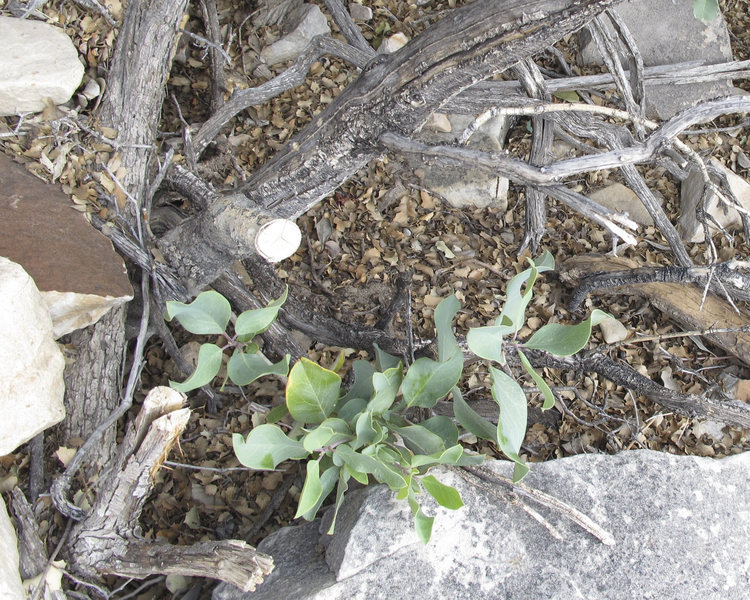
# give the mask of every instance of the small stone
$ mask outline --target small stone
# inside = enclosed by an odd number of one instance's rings
[[[326,18],[317,5],[304,4],[296,10],[292,12],[285,22],[285,28],[292,30],[283,37],[261,51],[261,56],[268,65],[273,65],[295,59],[316,35],[330,35],[330,28]]]
[[[371,8],[362,5],[357,3],[353,2],[349,4],[349,8],[350,16],[355,20],[367,21],[371,20],[373,16],[373,12]]]
[[[399,32],[383,40],[377,51],[382,54],[389,54],[395,52],[407,44],[409,40],[404,33]]]
[[[41,22],[2,16],[0,20],[0,37],[3,47],[3,58],[0,62],[0,117],[29,112],[38,112],[46,109],[46,98],[51,98],[54,105],[67,102],[81,83],[84,72],[84,67],[72,42],[62,29]]]
[[[446,133],[450,133],[452,130],[452,125],[447,115],[443,113],[433,113],[423,127],[432,131]]]
[[[702,241],[704,237],[702,224],[697,221],[696,210],[701,200],[704,188],[704,181],[702,175],[697,169],[693,169],[681,185],[681,202],[680,207],[681,215],[679,220],[678,229],[685,240],[692,242]],[[711,159],[711,164],[725,174],[728,180],[730,188],[744,209],[750,211],[750,184],[727,167],[715,159]],[[724,204],[719,201],[715,194],[711,194],[711,198],[708,202],[707,211],[724,229],[741,228],[742,222],[739,213],[733,208],[724,209]],[[712,234],[718,231],[709,219],[709,230]]]
[[[615,183],[594,192],[589,195],[590,199],[614,211],[625,213],[638,224],[646,226],[652,226],[654,221],[639,198],[631,189],[620,183]]]
[[[616,343],[625,340],[627,337],[628,332],[624,325],[619,321],[613,318],[605,318],[599,325],[604,341],[608,344]]]

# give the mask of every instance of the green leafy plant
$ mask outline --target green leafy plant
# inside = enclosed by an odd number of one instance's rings
[[[262,376],[274,374],[284,376],[288,373],[290,359],[289,355],[274,365],[260,353],[257,345],[251,341],[257,335],[267,330],[276,318],[279,310],[287,296],[287,292],[264,308],[245,311],[238,316],[234,324],[234,335],[225,333],[231,317],[231,307],[228,301],[219,293],[212,290],[200,293],[191,304],[172,301],[166,302],[166,319],[170,321],[176,318],[184,328],[192,333],[202,335],[221,335],[225,343],[221,346],[210,343],[203,343],[199,350],[196,368],[187,380],[181,383],[170,381],[170,386],[178,391],[185,393],[208,384],[217,376],[223,363],[225,349],[233,351],[227,363],[227,378],[239,386],[247,385]]]
[[[712,21],[717,18],[719,11],[719,5],[718,0],[693,0],[693,13],[696,19],[699,19],[708,22]]]
[[[195,372],[182,384],[170,382],[173,387],[184,392],[209,383],[218,373],[225,349],[232,349],[227,371],[229,379],[242,386],[265,374],[288,375],[284,403],[266,414],[266,423],[254,427],[247,436],[233,434],[234,451],[242,464],[255,470],[272,470],[286,460],[306,460],[306,476],[296,515],[312,521],[328,494],[337,488],[330,534],[334,531],[336,517],[352,479],[367,486],[372,480],[388,485],[399,499],[406,499],[414,516],[417,534],[425,544],[430,539],[434,518],[424,513],[419,499],[426,493],[441,506],[454,510],[464,506],[458,491],[427,472],[437,464],[460,466],[482,463],[486,457],[466,450],[459,442],[460,432],[452,419],[438,415],[418,422],[416,409],[431,409],[448,394],[452,394],[455,420],[469,433],[495,443],[515,464],[514,481],[520,481],[529,470],[518,455],[527,427],[527,397],[506,363],[505,354],[509,349],[518,355],[520,363],[544,397],[544,410],[554,405],[553,392],[532,366],[523,350],[541,350],[558,355],[570,355],[584,348],[593,327],[609,314],[596,310],[579,325],[546,324],[524,342],[517,340],[538,274],[555,268],[552,256],[547,252],[508,282],[504,306],[494,325],[471,329],[466,339],[471,351],[488,362],[492,396],[500,408],[497,426],[477,414],[463,398],[457,385],[463,372],[463,354],[453,333],[452,322],[461,305],[452,293],[434,309],[438,360],[422,357],[405,369],[401,361],[377,348],[374,364],[359,359],[352,364],[354,382],[344,393],[340,375],[303,357],[288,371],[289,357],[272,366],[259,355],[251,339],[272,324],[287,294],[262,309],[244,312],[236,320],[233,337],[225,333],[232,312],[227,301],[217,292],[203,292],[192,304],[168,303],[166,316],[178,319],[185,328],[194,333],[223,335],[226,345],[203,344]]]

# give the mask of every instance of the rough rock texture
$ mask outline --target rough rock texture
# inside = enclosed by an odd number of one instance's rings
[[[45,109],[45,99],[50,97],[55,105],[67,102],[80,84],[84,73],[84,67],[72,42],[62,29],[41,22],[0,16],[0,38],[3,48],[3,58],[0,62],[0,117],[28,112],[37,112]]]
[[[53,321],[55,338],[93,323],[112,308],[120,305],[132,298],[132,289],[122,260],[115,252],[110,241],[91,226],[82,215],[73,209],[67,196],[57,187],[43,182],[4,155],[0,154],[0,256],[5,256],[22,265],[33,278],[47,303]]]
[[[428,514],[436,514],[431,542],[425,547],[417,539],[407,504],[396,501],[384,485],[353,492],[342,507],[333,538],[321,535],[317,543],[326,543],[325,560],[329,568],[327,575],[310,525],[282,530],[259,545],[277,560],[277,570],[255,593],[244,595],[237,589],[222,584],[214,593],[214,600],[285,598],[327,600],[384,598],[519,599],[538,598],[561,600],[576,598],[606,598],[610,600],[693,598],[716,600],[746,597],[750,584],[750,498],[746,493],[750,453],[719,460],[695,457],[680,457],[649,451],[632,451],[615,455],[582,455],[535,465],[524,482],[584,512],[615,539],[614,545],[606,545],[557,512],[522,498],[505,502],[445,469],[435,469],[437,478],[460,489],[465,506],[458,511],[446,511],[426,502]],[[555,539],[548,530],[519,507],[519,501],[538,511],[556,530],[561,539]],[[494,461],[487,464],[491,471],[509,477],[513,468],[508,462]],[[329,585],[334,574],[337,582]]]
[[[2,496],[0,496],[0,555],[2,559],[0,563],[0,597],[4,600],[24,600],[26,596],[22,584],[19,572],[19,558],[17,546],[17,539],[14,527],[11,522]]]
[[[678,227],[683,239],[693,242],[703,241],[704,237],[702,226],[696,218],[696,208],[701,200],[704,189],[704,181],[699,171],[695,168],[681,184],[681,193],[680,216]],[[724,229],[742,228],[742,223],[738,211],[732,207],[725,210],[725,205],[719,201],[715,194],[711,194],[711,198],[708,203],[707,211]],[[750,211],[750,184],[717,160],[711,158],[711,164],[726,175],[732,191],[746,211]],[[709,229],[713,234],[719,230],[709,222]]]
[[[631,32],[642,55],[645,66],[652,66],[697,61],[706,64],[714,64],[732,60],[730,40],[725,20],[721,14],[711,22],[700,21],[693,16],[693,0],[632,0],[618,5],[615,10],[623,19]],[[679,112],[704,100],[730,95],[736,92],[730,81],[720,82],[692,83],[684,85],[646,85],[646,113],[650,118],[667,119]],[[583,64],[601,64],[601,57],[587,30],[581,30],[579,44],[582,49],[580,59]]]
[[[590,199],[591,199],[604,206],[613,210],[627,213],[636,223],[647,226],[653,226],[653,220],[641,201],[635,193],[628,187],[620,183],[615,183],[589,194]],[[662,200],[658,192],[653,192],[658,195],[660,200]]]
[[[509,183],[507,178],[492,175],[485,170],[427,162],[421,157],[408,157],[408,162],[420,179],[424,187],[444,198],[455,208],[472,207],[484,208],[490,206],[502,213],[507,209],[507,196]],[[431,119],[419,136],[422,141],[435,144],[451,144],[473,122],[474,117],[467,115],[439,115]],[[494,117],[482,125],[469,139],[468,146],[475,149],[496,152],[502,150],[509,125],[508,120],[503,117]]]
[[[330,34],[330,29],[325,16],[321,11],[318,6],[310,4],[304,4],[287,18],[285,22],[285,27],[289,32],[271,45],[262,50],[261,56],[267,64],[272,65],[296,58],[316,35],[325,35]]]
[[[63,400],[64,388],[63,377],[64,359],[52,336],[52,324],[48,310],[34,282],[20,265],[0,256],[0,353],[0,456],[11,452],[40,432],[62,420],[64,416]]]

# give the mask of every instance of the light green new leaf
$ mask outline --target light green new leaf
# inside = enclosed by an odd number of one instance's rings
[[[406,483],[403,476],[391,469],[377,458],[355,452],[351,447],[346,444],[341,444],[334,449],[334,457],[338,457],[341,460],[354,471],[361,473],[370,473],[379,481],[388,485],[391,489],[396,490],[402,488]]]
[[[307,451],[312,452],[320,449],[327,445],[342,441],[351,439],[353,437],[345,421],[335,418],[329,418],[324,421],[318,427],[306,434],[302,441],[304,447]]]
[[[553,96],[557,98],[566,102],[574,103],[580,101],[580,97],[578,95],[575,91],[566,91],[560,90],[562,91],[553,92]]]
[[[496,321],[496,325],[505,325],[512,326],[514,334],[523,326],[526,308],[531,299],[533,286],[539,273],[554,269],[554,260],[551,254],[547,251],[540,257],[534,260],[529,259],[531,266],[511,279],[506,286],[506,299],[501,313]],[[521,291],[525,283],[525,289]]]
[[[405,427],[394,427],[393,430],[401,436],[407,448],[416,454],[429,455],[437,453],[442,453],[445,449],[445,443],[440,437],[420,425],[412,425]]]
[[[377,432],[373,426],[372,419],[372,413],[369,411],[364,411],[358,418],[355,426],[356,438],[351,444],[352,448],[356,450],[362,447],[362,446],[371,444],[375,439]]]
[[[504,364],[505,360],[503,355],[502,342],[503,336],[515,333],[515,327],[508,325],[495,325],[493,326],[478,327],[470,329],[467,335],[467,343],[471,351],[481,358]]]
[[[369,482],[368,475],[365,473],[360,472],[353,469],[348,465],[344,465],[344,468],[349,475],[361,484],[366,486]]]
[[[195,371],[182,383],[171,381],[169,383],[172,388],[180,392],[186,393],[210,383],[218,373],[221,367],[223,356],[222,349],[213,344],[202,344],[199,350],[198,359]]]
[[[260,377],[268,375],[277,375],[283,377],[287,375],[289,370],[290,355],[287,354],[284,359],[274,364],[270,364],[262,357],[258,353],[236,352],[229,359],[227,367],[227,373],[231,381],[240,386],[248,385]]]
[[[235,331],[238,336],[247,336],[251,338],[261,333],[265,332],[277,317],[280,308],[287,298],[288,292],[288,285],[280,298],[271,302],[264,308],[248,310],[239,315],[235,323]]]
[[[334,510],[330,526],[327,532],[328,535],[333,535],[334,533],[337,516],[344,499],[346,491],[348,490],[348,480],[350,477],[349,473],[344,470],[340,470],[339,476]]]
[[[548,410],[554,406],[554,397],[552,392],[545,380],[537,373],[528,360],[528,359],[519,349],[518,353],[521,363],[526,371],[527,371],[534,381],[542,394],[544,398],[544,402],[541,410]]]
[[[167,320],[177,319],[184,328],[195,334],[220,334],[225,331],[231,315],[231,307],[229,301],[216,291],[210,290],[199,294],[192,303],[186,304],[175,301],[166,301]]]
[[[387,353],[381,349],[377,344],[373,344],[376,358],[376,369],[381,372],[383,372],[388,369],[393,368],[400,364],[401,360],[399,358]]]
[[[443,484],[432,475],[426,475],[419,480],[426,490],[437,502],[441,506],[448,509],[455,510],[461,508],[464,504],[459,493],[454,487]]]
[[[529,471],[529,467],[524,463],[517,456],[513,459],[515,462],[514,466],[513,479],[513,483],[518,483],[527,475]]]
[[[467,404],[458,388],[454,387],[452,391],[453,397],[453,405],[454,415],[461,426],[469,432],[480,438],[486,439],[497,443],[497,427],[482,417],[477,413]]]
[[[429,542],[434,521],[434,517],[427,517],[422,511],[416,499],[412,490],[410,489],[408,497],[408,502],[415,519],[415,530],[420,540],[423,544],[427,544]]]
[[[306,470],[307,476],[301,493],[297,511],[294,518],[298,518],[312,509],[321,497],[322,492],[322,488],[319,471],[320,466],[317,460],[308,460]]]
[[[338,402],[341,379],[339,375],[322,367],[303,357],[294,366],[290,371],[286,391],[286,402],[290,413],[295,420],[301,423],[320,423],[332,412]]]
[[[442,300],[435,309],[434,314],[434,320],[436,328],[438,349],[438,361],[444,362],[450,359],[457,352],[461,352],[453,332],[452,322],[461,305],[455,294],[452,294]]]
[[[437,362],[425,357],[417,359],[409,368],[403,381],[401,388],[402,393],[408,407],[417,406],[431,408],[455,386],[460,378],[463,368],[463,355],[459,352],[453,355],[447,362]]]
[[[457,444],[441,453],[437,453],[430,455],[414,455],[411,460],[410,466],[413,468],[419,468],[427,465],[442,464],[464,466],[480,464],[485,460],[485,455],[471,455],[466,453],[461,445]]]
[[[527,403],[525,395],[522,389],[516,381],[502,371],[490,366],[492,381],[491,393],[500,408],[497,429],[497,437],[500,448],[508,457],[514,460],[517,456],[525,435],[527,423]]]
[[[361,398],[366,400],[372,397],[373,389],[372,377],[375,372],[374,368],[369,361],[361,360],[356,360],[352,363],[352,367],[354,378],[354,382],[346,394],[340,399],[338,407],[342,406],[348,401],[354,398]]]
[[[289,459],[305,459],[309,454],[301,442],[289,439],[277,425],[264,424],[256,427],[248,434],[247,439],[243,439],[241,434],[233,434],[233,447],[238,459],[243,465],[255,470],[272,470],[280,463]]]
[[[403,370],[400,362],[397,367],[391,368],[382,373],[374,372],[371,379],[374,394],[368,404],[367,409],[374,414],[379,415],[389,409],[393,404],[403,379]]]
[[[306,513],[302,515],[302,518],[308,521],[312,521],[316,516],[320,507],[333,489],[339,477],[340,472],[340,468],[335,466],[330,466],[330,463],[326,464],[325,457],[321,462],[321,467],[322,473],[320,476],[321,494],[318,500]]]
[[[694,0],[693,5],[693,11],[695,18],[708,22],[713,21],[719,15],[719,5],[718,0]]]
[[[545,325],[535,332],[529,340],[522,345],[526,348],[542,350],[557,356],[569,356],[581,350],[587,343],[591,334],[592,327],[607,318],[612,316],[596,308],[586,320],[576,325],[565,325],[557,323],[552,323]]]

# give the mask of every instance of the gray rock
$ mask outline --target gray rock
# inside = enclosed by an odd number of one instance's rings
[[[92,227],[83,215],[73,209],[70,200],[58,187],[45,183],[5,156],[0,154],[0,254],[22,265],[34,280],[48,306],[52,318],[55,338],[92,324],[113,308],[121,305],[134,297],[122,258],[115,252],[110,241]]]
[[[286,565],[283,577],[263,583],[255,593],[243,595],[227,585],[218,586],[213,599],[285,598],[327,600],[425,597],[482,600],[605,598],[609,600],[696,598],[715,600],[745,597],[750,586],[750,498],[746,493],[750,452],[719,460],[696,457],[681,457],[649,451],[632,451],[615,455],[582,455],[534,465],[524,484],[553,496],[588,515],[614,538],[614,545],[606,545],[556,511],[520,499],[541,514],[560,536],[559,540],[518,506],[518,501],[503,501],[473,486],[445,468],[433,471],[439,480],[459,488],[466,506],[457,511],[446,511],[426,502],[426,513],[436,515],[432,539],[426,547],[417,540],[408,506],[382,485],[350,493],[338,517],[336,532],[328,541],[325,559],[337,583],[329,585],[323,574],[311,581],[308,569],[322,567],[319,553],[303,553],[296,569]],[[300,533],[299,544],[311,549],[310,528],[275,533],[284,537],[283,548],[296,547],[288,536]],[[506,461],[492,461],[487,465],[491,472],[509,476],[513,467]]]
[[[26,597],[19,572],[19,559],[16,534],[5,506],[2,496],[0,496],[0,554],[3,558],[0,562],[0,597],[4,600],[24,600]]]
[[[368,21],[373,18],[373,13],[372,8],[353,2],[349,3],[349,12],[351,17],[355,20]]]
[[[304,4],[285,19],[285,29],[290,30],[283,37],[261,51],[261,56],[268,65],[275,65],[296,58],[316,35],[330,35],[330,28],[326,18],[320,10],[317,5]]]
[[[0,455],[8,454],[45,429],[61,421],[65,414],[63,405],[64,387],[63,377],[64,359],[52,336],[52,322],[47,308],[33,280],[20,265],[0,256],[0,364]]]
[[[610,344],[625,340],[627,337],[628,332],[626,327],[619,321],[613,318],[606,318],[599,325],[605,343]]]
[[[41,22],[0,16],[0,37],[3,47],[3,58],[0,62],[0,116],[43,111],[47,97],[55,104],[66,103],[81,83],[84,69],[74,45],[62,29]]]
[[[419,176],[424,187],[444,198],[454,207],[461,208],[468,206],[482,208],[490,206],[502,213],[507,209],[507,196],[509,183],[507,178],[493,175],[484,170],[461,166],[448,166],[443,163],[435,165],[428,160],[413,157],[406,159]],[[470,115],[449,114],[447,118],[449,126],[440,115],[431,119],[419,135],[420,139],[431,144],[452,144],[473,121],[474,117]],[[502,151],[509,126],[509,121],[503,117],[494,117],[483,124],[469,139],[468,146],[480,150],[495,152]]]
[[[702,241],[704,237],[702,226],[696,218],[696,208],[701,200],[704,189],[704,181],[698,169],[693,169],[689,175],[681,184],[681,191],[680,216],[677,228],[685,241],[694,242]],[[739,212],[733,208],[726,208],[719,200],[714,193],[708,202],[707,211],[724,229],[742,228],[742,224]],[[750,212],[750,184],[717,160],[711,159],[711,164],[726,175],[730,188],[744,209]],[[718,232],[717,228],[709,222],[709,229],[712,234]]]
[[[700,21],[693,16],[693,0],[632,0],[618,4],[614,10],[621,16],[631,32],[642,55],[645,67],[695,61],[700,61],[705,64],[714,64],[732,60],[730,40],[725,20],[721,14],[711,22]],[[668,119],[678,112],[705,100],[731,95],[735,92],[730,80],[705,83],[692,83],[684,85],[646,85],[646,116],[659,119]],[[579,33],[580,61],[584,64],[602,64],[602,59],[587,29]]]
[[[631,189],[624,185],[619,183],[615,183],[589,194],[590,199],[612,210],[627,213],[636,223],[647,226],[653,225],[653,220],[641,201],[638,197]]]

